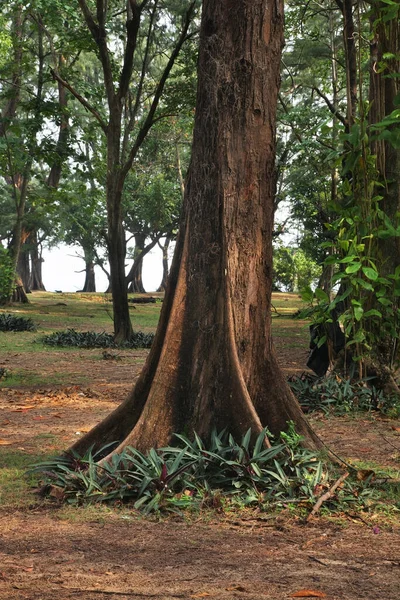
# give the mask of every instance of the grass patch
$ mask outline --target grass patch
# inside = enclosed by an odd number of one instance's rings
[[[32,455],[21,451],[9,450],[2,448],[0,452],[0,507],[5,508],[23,508],[38,503],[38,498],[33,494],[33,489],[38,483],[38,476],[34,473],[27,474],[28,468],[34,463],[48,458],[48,454],[38,454]]]
[[[25,387],[31,387],[57,385],[64,385],[71,382],[71,373],[58,372],[50,375],[27,370],[25,369],[11,369],[7,371],[6,376],[0,380],[0,388]],[[74,373],[73,376],[74,384],[84,384],[88,382],[88,375],[83,373]]]

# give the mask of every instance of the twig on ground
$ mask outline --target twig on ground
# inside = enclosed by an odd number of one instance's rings
[[[399,447],[394,444],[389,440],[381,433],[382,434],[380,434],[384,441],[388,443],[391,446],[398,451],[400,451],[400,447]]]
[[[318,512],[324,502],[333,496],[334,493],[344,480],[349,476],[349,472],[345,472],[332,486],[326,493],[320,496],[312,510],[306,519],[306,522],[309,522],[312,517]]]

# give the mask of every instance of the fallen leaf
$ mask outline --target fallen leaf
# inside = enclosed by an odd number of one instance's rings
[[[0,439],[0,446],[11,445],[12,445],[13,442],[6,440]]]
[[[378,526],[374,526],[372,529],[372,530],[375,535],[380,534],[380,528]]]
[[[320,591],[303,589],[293,593],[290,597],[293,598],[322,598],[326,597],[326,594]]]
[[[239,585],[234,585],[236,586],[233,586],[225,588],[227,592],[228,591],[234,591],[245,592],[247,591],[244,587]]]
[[[201,592],[197,594],[193,594],[189,596],[192,598],[201,598],[210,596],[212,594],[205,592]]]
[[[392,430],[399,432],[400,432],[400,427],[392,426],[392,428],[391,426]]]
[[[11,412],[23,412],[29,410],[34,409],[37,407],[34,405],[29,405],[31,406],[26,406],[18,407],[14,409],[11,410]]]
[[[327,538],[326,534],[323,535],[316,538],[311,539],[302,544],[301,549],[306,549],[318,542],[325,541],[327,540]]]
[[[52,485],[50,485],[50,487],[47,492],[49,496],[56,498],[58,500],[63,500],[65,495],[64,489],[58,486]]]
[[[365,480],[369,478],[373,479],[375,476],[375,472],[372,470],[358,470],[357,473],[357,480],[361,481]]]
[[[1,422],[2,427],[3,426],[5,426],[11,423],[11,421],[7,419]]]

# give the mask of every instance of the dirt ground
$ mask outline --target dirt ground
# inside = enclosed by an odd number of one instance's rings
[[[36,505],[18,510],[1,509],[0,514],[0,600],[66,600],[77,598],[87,600],[149,598],[164,600],[179,598],[241,599],[252,600],[261,599],[278,600],[296,597],[324,597],[330,600],[400,600],[400,531],[395,527],[380,522],[377,514],[362,520],[353,518],[329,519],[320,517],[305,525],[285,511],[276,518],[266,514],[253,515],[206,515],[193,522],[172,518],[158,521],[141,518],[126,511],[93,512],[93,518],[66,517],[58,508]],[[48,453],[66,447],[115,407],[127,395],[145,358],[145,351],[118,353],[118,358],[103,359],[101,350],[63,352],[58,350],[17,355],[10,353],[4,357],[4,366],[12,368],[14,364],[43,376],[58,369],[64,373],[66,385],[59,386],[4,388],[0,390],[0,442],[7,448],[30,454],[41,448]],[[324,417],[320,415],[312,420],[320,437],[341,456],[349,460],[375,461],[384,466],[399,467],[400,422],[382,418]],[[280,348],[280,361],[287,374],[302,372],[307,352]],[[82,384],[82,374],[87,374],[90,385]]]

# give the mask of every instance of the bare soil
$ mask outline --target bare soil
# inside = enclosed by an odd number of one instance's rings
[[[265,514],[206,514],[193,521],[171,518],[159,521],[141,518],[127,510],[93,511],[92,516],[80,518],[78,509],[68,516],[60,508],[34,503],[30,508],[0,510],[0,600],[66,600],[77,598],[87,600],[149,598],[164,600],[183,598],[278,600],[296,597],[324,597],[330,600],[400,600],[400,530],[376,514],[369,514],[361,519],[346,513],[335,520],[318,516],[305,526],[288,509],[276,516]],[[101,350],[64,352],[59,350],[3,356],[2,365],[11,369],[15,366],[45,378],[59,370],[66,385],[16,386],[0,389],[0,442],[6,449],[37,455],[39,451],[56,452],[70,444],[123,400],[138,374],[145,358],[146,351],[110,352],[118,358],[103,358]],[[390,467],[399,467],[400,422],[379,417],[328,417],[318,415],[312,418],[318,434],[334,451],[347,460],[358,460]],[[298,373],[305,369],[307,350],[288,346],[278,339],[280,360],[287,374]]]

